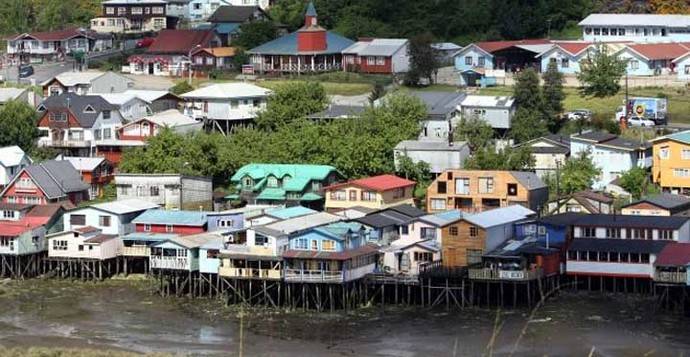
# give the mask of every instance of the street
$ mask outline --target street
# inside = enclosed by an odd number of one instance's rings
[[[44,64],[37,64],[33,65],[34,71],[34,75],[21,79],[21,83],[26,84],[33,84],[37,85],[59,74],[73,69],[73,61],[67,61],[63,62],[52,62]],[[17,83],[18,71],[17,66],[12,66],[10,67],[4,67],[0,72],[4,80]]]

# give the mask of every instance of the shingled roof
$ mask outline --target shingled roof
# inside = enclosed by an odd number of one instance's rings
[[[35,184],[42,190],[48,199],[54,199],[64,197],[69,193],[85,191],[89,189],[88,185],[82,181],[81,176],[71,164],[67,161],[62,161],[51,160],[28,166],[22,170],[22,172],[27,172],[30,176]],[[11,187],[16,180],[21,176],[20,172],[9,185],[7,185],[0,196],[4,196],[6,190]]]
[[[214,31],[210,30],[173,30],[167,29],[159,32],[159,33],[152,45],[147,49],[146,53],[151,54],[181,54],[188,55],[188,52],[193,49],[198,45],[204,48],[210,47],[210,43],[214,36]]]
[[[261,12],[264,16],[268,17],[268,14],[262,10],[259,6],[244,6],[224,5],[217,8],[215,12],[208,18],[208,22],[215,23],[243,23],[254,19],[254,15],[257,11]]]
[[[44,107],[47,111],[56,110],[61,110],[67,108],[72,112],[83,128],[91,128],[96,121],[100,113],[106,110],[117,110],[118,107],[109,103],[103,98],[97,95],[78,95],[75,93],[70,92],[54,96],[49,96],[40,106]],[[85,110],[90,107],[94,110]]]

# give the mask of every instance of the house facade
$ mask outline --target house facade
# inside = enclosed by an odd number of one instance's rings
[[[198,272],[200,268],[200,253],[201,247],[213,241],[221,239],[219,236],[209,233],[200,233],[195,235],[181,236],[167,239],[152,245],[149,260],[152,269],[163,270],[172,270],[192,272]]]
[[[538,138],[516,145],[516,147],[529,147],[531,155],[534,160],[534,169],[536,174],[541,178],[550,175],[556,174],[557,170],[564,165],[570,154],[570,137],[557,134],[552,134]]]
[[[269,16],[263,7],[258,4],[253,4],[249,1],[240,1],[236,0],[230,5],[222,5],[206,20],[212,24],[216,32],[221,39],[223,46],[227,46],[231,45],[234,38],[239,34],[241,25],[255,21],[261,21],[270,20]]]
[[[325,208],[329,211],[336,211],[358,206],[375,209],[382,209],[401,204],[414,204],[414,190],[416,182],[405,179],[392,175],[382,175],[372,177],[359,179],[343,183],[337,184],[324,188],[325,200]]]
[[[44,205],[53,203],[70,202],[75,205],[89,200],[89,185],[83,182],[79,173],[69,162],[50,160],[30,165],[21,170],[3,190],[0,194],[1,202],[23,204]]]
[[[429,165],[430,173],[437,175],[447,170],[464,167],[464,162],[470,155],[470,149],[466,142],[456,141],[458,142],[452,142],[421,140],[405,140],[396,145],[393,152],[394,156],[394,161],[396,168],[399,168],[402,157],[407,157],[414,163],[425,162]]]
[[[111,34],[99,34],[92,31],[76,28],[70,28],[62,30],[56,31],[24,33],[7,38],[7,43],[6,52],[11,58],[19,60],[21,62],[28,62],[32,59],[41,60],[64,60],[66,55],[79,52],[88,53],[107,50],[113,47],[113,39]]]
[[[119,254],[122,246],[122,242],[117,235],[111,234],[104,234],[97,228],[87,226],[82,228],[56,233],[48,236],[48,256],[51,258],[69,258],[76,259],[107,260],[116,258]]]
[[[648,196],[624,206],[621,209],[621,214],[626,215],[662,216],[690,216],[690,198],[683,195],[668,193],[662,193]]]
[[[548,198],[548,188],[537,175],[531,172],[507,171],[457,170],[447,170],[438,176],[427,189],[426,207],[428,212],[435,212],[456,209],[471,213],[493,208],[504,207],[517,204],[538,211],[544,207]]]
[[[109,184],[113,178],[113,165],[107,160],[101,157],[83,158],[85,157],[75,157],[59,156],[58,160],[68,161],[81,175],[83,181],[90,186],[89,193],[90,199],[95,199],[103,196],[105,186]]]
[[[462,117],[467,119],[475,117],[488,123],[492,128],[500,130],[511,129],[511,122],[517,108],[515,101],[512,97],[504,96],[495,96],[467,95],[460,104],[460,109]]]
[[[541,71],[545,72],[551,63],[555,63],[557,68],[560,73],[572,75],[580,72],[580,65],[582,60],[586,58],[593,46],[591,42],[577,41],[559,41],[553,43],[552,47],[543,52],[538,55],[541,60]]]
[[[200,49],[217,47],[221,44],[219,39],[213,30],[195,30],[197,29],[177,30],[168,29],[161,30],[152,45],[148,47],[144,53],[131,55],[127,60],[129,65],[122,69],[129,73],[139,75],[172,76],[182,76],[187,75],[192,65],[190,58],[192,53]]]
[[[118,200],[129,199],[141,199],[156,204],[166,209],[197,209],[201,207],[210,210],[212,206],[212,194],[213,190],[211,178],[188,176],[177,174],[116,174],[114,178]]]
[[[127,123],[118,129],[118,136],[120,140],[127,141],[144,141],[159,134],[164,128],[168,128],[178,133],[186,133],[198,131],[202,129],[202,124],[188,116],[181,113],[175,109],[170,109]]]
[[[690,131],[685,131],[660,137],[652,140],[653,149],[652,180],[661,187],[662,191],[677,194],[690,195]]]
[[[24,168],[32,163],[32,162],[28,155],[18,146],[7,146],[9,147],[0,148],[0,186],[4,187],[9,184],[12,179]]]
[[[648,76],[664,74],[668,74],[676,71],[676,64],[672,61],[689,52],[690,48],[686,44],[678,43],[636,43],[627,45],[615,54],[618,58],[627,62],[627,73],[632,76]]]
[[[135,228],[132,220],[147,210],[159,208],[157,205],[144,201],[136,199],[129,199],[97,204],[69,211],[63,215],[63,228],[68,231],[79,229],[86,227],[93,227],[101,231],[101,233],[106,234],[121,236],[134,232]]]
[[[165,29],[167,25],[166,11],[167,1],[163,0],[108,0],[102,2],[102,11],[101,16],[92,19],[90,23],[91,30],[101,33],[125,33],[156,32]]]
[[[409,47],[409,41],[406,39],[384,39],[376,38],[374,39],[363,39],[355,43],[342,51],[345,71],[359,72],[363,73],[396,74],[408,72],[410,66]]]
[[[567,213],[568,212],[588,214],[607,214],[615,212],[613,206],[614,200],[611,196],[604,193],[587,190],[572,193],[572,194],[566,197],[558,198],[553,201],[549,202],[547,212],[551,214]]]
[[[126,91],[135,84],[131,79],[111,71],[107,72],[93,71],[73,71],[71,72],[64,72],[42,83],[43,97],[58,96],[64,93],[75,93],[79,95],[94,94],[117,93],[121,93]]]
[[[613,14],[595,13],[589,15],[578,24],[582,30],[582,38],[589,42],[635,42],[639,43],[664,42],[690,42],[690,34],[687,29],[690,25],[690,16],[686,15],[644,14]]]

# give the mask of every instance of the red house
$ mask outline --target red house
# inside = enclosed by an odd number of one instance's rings
[[[191,211],[169,211],[157,209],[148,210],[140,215],[131,222],[135,224],[135,231],[141,233],[150,233],[154,234],[159,233],[183,235],[189,235],[201,233],[207,231],[207,217],[205,212]]]
[[[80,173],[82,180],[90,186],[89,191],[89,195],[91,199],[102,197],[105,186],[113,180],[113,166],[111,162],[102,157],[60,157],[59,160],[68,161]]]
[[[83,182],[80,174],[69,162],[52,160],[28,166],[21,170],[0,194],[0,201],[8,203],[33,204],[42,205],[68,201],[76,205],[81,202],[89,199],[89,185]]]
[[[409,41],[406,39],[362,39],[343,51],[345,71],[355,71],[365,73],[392,74],[408,72],[410,66],[409,47]]]

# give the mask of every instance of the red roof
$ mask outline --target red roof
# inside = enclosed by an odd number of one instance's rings
[[[19,236],[38,227],[39,227],[46,223],[46,219],[37,219],[34,217],[26,217],[18,221],[0,221],[0,231],[2,236],[15,237]]]
[[[503,41],[492,41],[478,42],[474,44],[488,53],[491,53],[518,45],[531,45],[548,44],[552,41],[545,39],[525,39],[527,40]]]
[[[199,45],[203,48],[211,47],[210,43],[214,36],[214,30],[171,30],[167,29],[159,32],[159,33],[152,45],[147,49],[147,53],[171,53],[188,55],[189,51]]]
[[[669,242],[664,248],[658,255],[654,265],[661,266],[684,266],[690,263],[690,243],[685,243]]]
[[[565,51],[572,55],[576,55],[586,49],[591,45],[591,43],[583,42],[556,42],[555,44],[557,45]]]
[[[654,43],[652,44],[632,44],[627,47],[643,56],[649,60],[668,60],[678,58],[689,51],[688,47],[680,43]]]
[[[343,183],[332,185],[326,188],[326,190],[350,185],[353,185],[378,191],[386,191],[416,185],[415,181],[408,180],[394,175],[385,174],[383,175],[375,176],[351,181]]]
[[[94,33],[89,30],[81,30],[75,27],[66,29],[54,31],[36,32],[27,33],[19,34],[9,38],[12,39],[18,39],[24,37],[30,37],[37,40],[42,41],[54,41],[65,40],[73,38],[78,36],[93,37]]]

